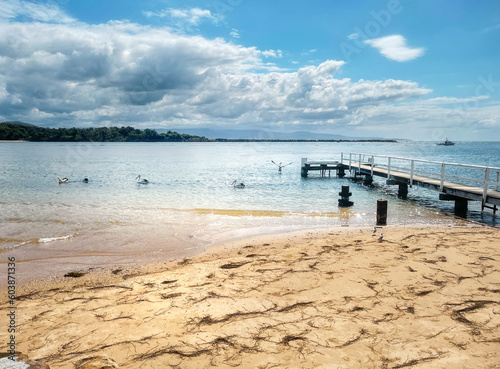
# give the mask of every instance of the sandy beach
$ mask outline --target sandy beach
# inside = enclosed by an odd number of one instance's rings
[[[24,360],[35,360],[46,363],[53,369],[66,368],[324,368],[338,369],[357,368],[499,368],[500,361],[500,230],[488,227],[456,226],[452,227],[386,227],[378,229],[374,236],[369,228],[339,228],[262,236],[216,246],[195,257],[144,267],[94,272],[77,278],[68,277],[58,281],[43,281],[18,287],[16,349]],[[2,327],[6,327],[5,313],[10,307],[2,292]],[[6,335],[2,334],[1,351],[7,352]],[[379,242],[378,237],[382,231],[385,237]]]

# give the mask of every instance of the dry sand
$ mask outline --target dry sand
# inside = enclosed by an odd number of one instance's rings
[[[45,361],[52,368],[74,368],[86,358],[105,355],[117,363],[120,368],[327,368],[336,369],[359,368],[500,368],[500,230],[486,227],[383,227],[384,238],[380,243],[369,228],[344,228],[260,237],[220,246],[193,258],[146,267],[105,273],[92,273],[80,278],[68,278],[60,283],[37,283],[19,294],[17,348],[30,359]],[[2,300],[3,312],[9,308]],[[3,338],[1,351],[7,350]]]

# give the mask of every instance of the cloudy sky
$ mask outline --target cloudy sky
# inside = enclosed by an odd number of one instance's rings
[[[266,0],[85,0],[60,0],[46,1],[0,0],[0,121],[18,120],[46,126],[71,127],[130,125],[140,128],[207,127],[285,131],[305,130],[359,136],[372,136],[430,140],[500,140],[500,2],[496,0],[471,1],[463,0],[385,0],[381,1],[315,0],[270,1]]]

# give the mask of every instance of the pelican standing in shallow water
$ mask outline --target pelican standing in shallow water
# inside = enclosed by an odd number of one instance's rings
[[[69,181],[69,179],[65,177],[61,179],[60,177],[57,177],[59,181],[59,184],[66,183],[70,182]]]
[[[246,187],[244,183],[242,182],[237,182],[237,180],[236,180],[232,182],[233,187],[236,188],[244,188]]]
[[[281,161],[279,164],[278,164],[272,160],[270,161],[277,166],[278,166],[278,170],[281,174],[282,171],[282,167],[283,168],[293,163],[291,161],[289,164],[283,165]]]
[[[141,181],[141,175],[139,175],[136,177],[137,183],[142,184],[148,184],[149,182],[148,180],[144,178]]]

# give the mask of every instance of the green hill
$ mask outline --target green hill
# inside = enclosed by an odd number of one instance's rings
[[[142,130],[131,127],[111,127],[89,128],[47,128],[21,122],[4,122],[0,124],[0,140],[22,140],[40,142],[196,142],[209,141],[209,139],[203,137],[169,131],[165,133],[159,133],[155,130],[149,129]]]

